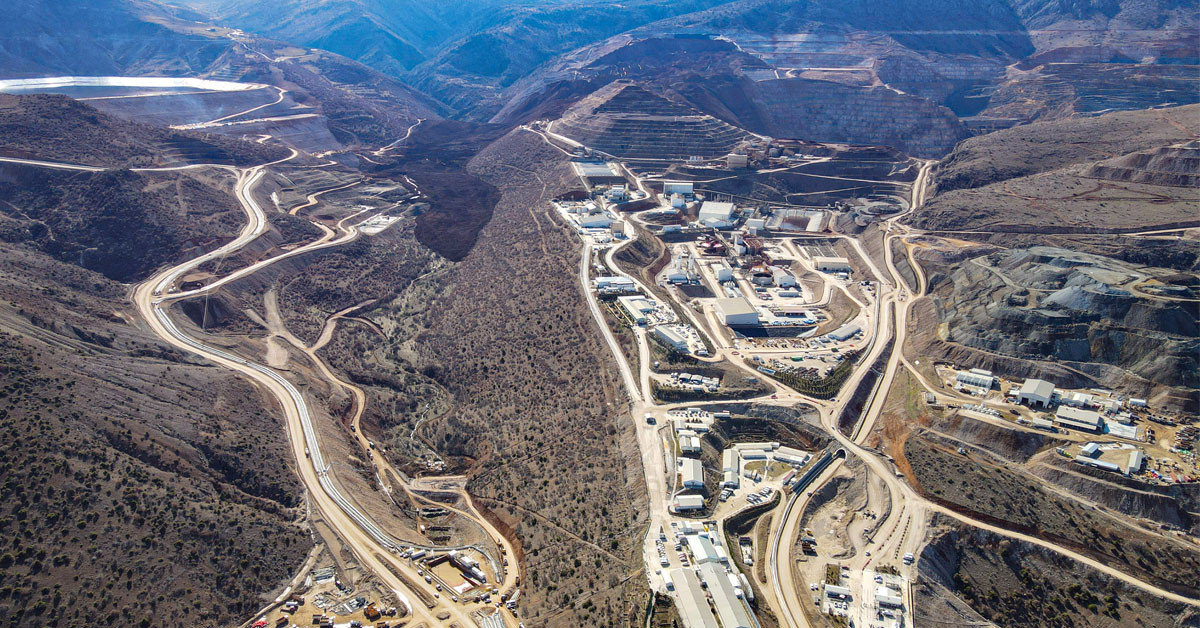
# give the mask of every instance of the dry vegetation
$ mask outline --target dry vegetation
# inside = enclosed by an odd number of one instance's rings
[[[123,307],[124,287],[103,277],[16,246],[0,245],[0,430],[7,444],[0,466],[0,615],[9,626],[80,626],[102,624],[140,626],[229,626],[263,604],[260,597],[288,578],[311,544],[308,534],[295,524],[301,492],[290,470],[282,431],[268,399],[242,381],[214,367],[195,364],[113,315]]]
[[[905,448],[905,455],[924,494],[935,501],[1007,527],[1045,538],[1090,554],[1160,586],[1189,595],[1200,593],[1200,552],[1191,546],[1142,531],[1050,491],[1012,466],[994,463],[956,454],[919,433],[908,437]]]
[[[1146,626],[1194,626],[1200,618],[1194,609],[1158,598],[1047,550],[980,530],[954,524],[935,516],[935,525],[943,525],[921,556],[921,574],[914,588],[915,614],[918,624],[969,625],[984,620],[1003,626],[1049,628],[1088,627],[1110,628]],[[964,601],[970,608],[961,608]]]

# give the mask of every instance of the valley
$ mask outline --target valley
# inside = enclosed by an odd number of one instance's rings
[[[85,6],[21,0],[0,38],[0,422],[9,439],[0,506],[0,618],[13,626],[461,627],[676,626],[727,628],[943,625],[1193,625],[1200,620],[1200,467],[1195,455],[1200,307],[1200,169],[1194,2],[1122,0],[1100,7],[990,0],[972,8],[936,0],[832,3],[758,0],[606,3],[494,0],[451,7],[415,0],[250,5],[239,0],[101,1]]]

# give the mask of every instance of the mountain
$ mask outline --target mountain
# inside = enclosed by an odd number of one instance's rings
[[[0,465],[0,527],[6,540],[0,550],[0,576],[6,584],[0,611],[14,626],[81,625],[101,620],[126,625],[162,625],[164,616],[195,626],[234,626],[262,606],[260,596],[288,579],[311,544],[310,533],[295,523],[304,511],[300,485],[287,463],[289,456],[279,418],[255,387],[213,364],[198,362],[165,344],[130,316],[126,282],[143,280],[158,265],[234,237],[245,218],[230,192],[233,175],[187,171],[138,173],[127,170],[76,172],[5,163],[0,164],[0,387],[0,430],[6,435],[5,456]],[[141,149],[153,155],[161,135],[56,96],[6,97],[0,113],[6,152],[13,151],[40,159],[83,157],[98,164],[128,164]],[[275,149],[221,139],[229,159],[242,163]],[[50,112],[40,125],[57,130],[56,144],[43,147],[44,132],[28,116]]]

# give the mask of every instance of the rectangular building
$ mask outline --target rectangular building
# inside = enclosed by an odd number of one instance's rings
[[[1094,432],[1100,432],[1103,426],[1103,421],[1099,413],[1094,411],[1075,408],[1068,406],[1060,406],[1057,410],[1055,416],[1055,423],[1066,427]]]
[[[727,472],[732,471],[736,473],[740,468],[740,456],[737,450],[731,448],[725,450],[722,455],[722,470]]]
[[[716,619],[710,610],[706,595],[695,572],[691,569],[683,568],[678,568],[671,571],[673,579],[676,585],[678,606],[683,624],[691,628],[719,628]]]
[[[694,194],[694,187],[692,182],[688,181],[664,181],[664,195],[669,197],[674,194],[679,194],[685,197],[692,197]]]
[[[713,545],[707,536],[699,534],[686,536],[688,546],[697,565],[701,565],[718,562],[719,558]]]
[[[596,289],[601,291],[622,292],[633,292],[635,288],[633,280],[629,278],[618,276],[603,276],[593,279],[593,284]]]
[[[1032,408],[1048,408],[1054,399],[1055,387],[1053,383],[1044,380],[1036,379],[1026,379],[1020,388],[1017,399],[1018,403],[1027,405]]]
[[[699,510],[704,508],[704,499],[702,495],[680,495],[675,497],[672,508],[676,512],[680,512],[694,510]]]
[[[624,296],[617,299],[624,310],[633,322],[638,325],[645,325],[648,319],[647,315],[655,311],[657,307],[656,303],[640,296]]]
[[[781,288],[795,287],[797,285],[795,277],[785,269],[777,267],[772,267],[772,274],[775,285]]]
[[[844,341],[853,337],[861,331],[861,329],[857,324],[849,323],[828,334],[828,336],[836,341]]]
[[[682,353],[688,353],[690,349],[688,339],[684,336],[672,325],[659,325],[653,329],[653,333],[657,339],[670,348]]]
[[[704,481],[702,465],[700,460],[692,458],[680,458],[680,470],[683,487],[687,489],[702,489],[704,486]]]
[[[981,369],[971,369],[971,370],[958,372],[956,376],[956,384],[976,387],[986,390],[990,390],[995,383],[996,379],[991,372]]]
[[[814,256],[812,259],[814,266],[818,271],[827,272],[851,272],[851,267],[848,259],[844,257]]]
[[[727,202],[706,201],[702,203],[698,216],[699,221],[707,224],[708,221],[720,221],[726,223],[730,222],[734,209],[734,204]]]
[[[726,569],[717,564],[704,564],[699,569],[701,578],[707,586],[723,628],[754,628],[754,623],[742,600],[738,597],[728,578]]]
[[[759,318],[758,311],[752,306],[748,300],[743,298],[729,298],[717,299],[716,308],[718,316],[726,326],[750,326],[759,324]]]

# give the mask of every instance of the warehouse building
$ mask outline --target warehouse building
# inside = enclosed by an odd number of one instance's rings
[[[692,182],[678,181],[664,181],[664,195],[669,197],[675,194],[678,194],[686,198],[694,197],[694,187]]]
[[[665,345],[675,351],[687,354],[690,350],[688,338],[682,334],[676,326],[670,325],[660,325],[653,329],[654,336]]]
[[[727,472],[732,471],[736,473],[740,470],[740,456],[737,450],[731,448],[725,450],[722,455],[722,470]]]
[[[1036,379],[1026,379],[1023,383],[1018,394],[1018,403],[1027,405],[1032,408],[1048,408],[1051,404],[1055,396],[1055,387],[1053,383],[1044,380]]]
[[[632,292],[636,290],[632,279],[619,276],[602,276],[594,278],[593,285],[598,291],[605,292]]]
[[[702,495],[679,495],[675,497],[672,507],[673,512],[683,512],[703,509],[704,505],[704,499]]]
[[[880,585],[876,587],[875,594],[876,603],[881,607],[899,608],[903,606],[903,602],[902,598],[895,594],[889,587]]]
[[[680,458],[680,471],[683,487],[687,489],[703,489],[704,483],[702,464],[699,459],[691,458]]]
[[[719,561],[718,555],[713,545],[707,536],[702,534],[686,535],[688,547],[697,565],[701,565],[709,563],[715,563]]]
[[[1141,472],[1144,462],[1144,455],[1139,449],[1135,449],[1131,452],[1125,471],[1125,475],[1134,475]]]
[[[794,276],[785,269],[777,267],[772,267],[772,277],[775,285],[781,288],[787,288],[796,287],[796,280]]]
[[[698,221],[703,224],[716,228],[725,228],[731,225],[731,219],[734,209],[733,203],[725,202],[705,201],[701,206],[698,216]]]
[[[729,580],[726,569],[716,564],[705,564],[700,567],[700,577],[707,586],[723,628],[754,628],[755,624],[741,599],[737,595]]]
[[[713,272],[718,282],[723,282],[732,280],[733,278],[732,268],[727,260],[722,260],[713,265]]]
[[[731,298],[717,299],[716,308],[718,316],[724,324],[731,327],[738,326],[753,326],[759,324],[759,313],[744,296],[739,298]]]
[[[735,489],[740,486],[740,479],[737,471],[723,471],[723,479],[721,483],[721,487]]]
[[[657,309],[657,303],[640,296],[622,296],[617,299],[619,303],[630,318],[637,325],[645,325],[648,319],[648,315]]]
[[[849,323],[840,327],[836,330],[828,334],[829,337],[839,342],[848,340],[861,332],[861,328],[857,324]]]
[[[700,440],[695,431],[689,430],[680,430],[678,433],[680,448],[681,452],[686,454],[693,453],[700,454]]]
[[[851,272],[851,267],[847,258],[841,257],[814,256],[812,259],[814,266],[818,271],[827,272]]]
[[[718,628],[717,620],[710,610],[706,595],[694,570],[686,568],[678,568],[671,571],[672,579],[676,585],[676,596],[683,625],[696,628]]]
[[[1075,408],[1068,406],[1060,406],[1056,412],[1054,420],[1056,424],[1065,427],[1099,433],[1103,427],[1103,421],[1099,413],[1094,411]]]
[[[960,371],[956,376],[956,384],[960,386],[970,386],[980,388],[986,390],[990,390],[997,380],[990,371],[982,369],[971,369],[968,371]]]

